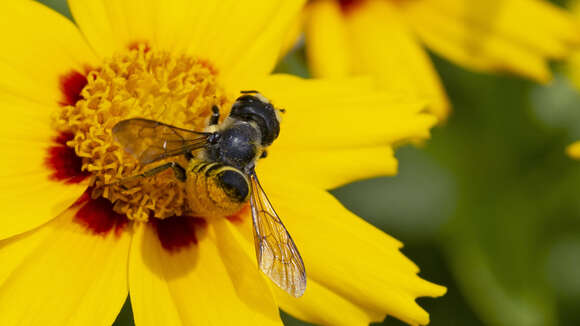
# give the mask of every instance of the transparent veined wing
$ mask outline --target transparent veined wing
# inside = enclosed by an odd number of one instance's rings
[[[115,140],[119,142],[127,152],[134,156],[144,165],[170,157],[190,152],[202,148],[207,144],[210,133],[192,131],[172,126],[153,120],[138,118],[134,118],[120,121],[111,129]]]
[[[258,180],[254,171],[250,175],[250,180],[252,189],[250,199],[254,231],[254,238],[257,258],[260,269],[276,284],[281,288],[295,297],[302,296],[306,288],[306,274],[303,262],[299,252],[291,237],[269,201]]]

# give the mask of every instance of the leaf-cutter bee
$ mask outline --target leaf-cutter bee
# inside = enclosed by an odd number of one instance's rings
[[[271,280],[288,293],[296,297],[302,296],[306,287],[306,274],[302,259],[290,235],[279,218],[259,182],[255,170],[257,160],[266,156],[266,149],[278,137],[280,130],[280,110],[275,108],[265,97],[255,91],[242,91],[242,95],[236,99],[227,118],[219,124],[219,108],[215,105],[208,126],[204,132],[179,128],[156,121],[138,118],[129,119],[118,122],[112,129],[113,135],[126,151],[137,158],[142,166],[172,157],[184,155],[189,162],[186,168],[175,162],[166,163],[129,178],[148,177],[171,168],[177,179],[186,183],[187,197],[192,208],[201,216],[227,216],[238,212],[246,202],[250,202],[253,224],[255,248],[259,267]]]

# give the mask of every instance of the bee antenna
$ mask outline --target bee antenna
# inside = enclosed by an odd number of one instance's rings
[[[258,91],[254,90],[243,90],[239,92],[242,94],[255,94],[259,93]]]

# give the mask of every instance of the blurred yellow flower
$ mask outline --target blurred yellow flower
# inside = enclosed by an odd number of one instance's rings
[[[401,243],[371,226],[344,208],[327,190],[358,179],[397,173],[392,144],[428,137],[436,118],[422,112],[425,103],[370,91],[370,79],[305,80],[285,75],[271,75],[286,29],[303,5],[302,1],[117,1],[69,0],[75,24],[34,1],[2,2],[0,27],[0,99],[5,125],[0,130],[3,152],[1,184],[4,190],[0,228],[0,325],[111,325],[129,293],[136,325],[258,325],[281,324],[278,307],[310,323],[356,325],[381,320],[388,314],[413,325],[429,323],[429,315],[414,302],[418,296],[442,296],[446,289],[418,278],[418,267],[400,252]],[[305,295],[297,300],[274,286],[258,271],[252,249],[251,219],[246,208],[227,218],[189,217],[183,187],[169,172],[138,180],[136,187],[104,186],[114,180],[137,173],[141,167],[112,140],[111,129],[118,121],[131,117],[149,118],[200,131],[215,104],[227,112],[241,89],[257,89],[285,111],[281,134],[257,168],[263,185],[302,253],[309,279]]]
[[[567,60],[566,71],[568,76],[576,88],[580,91],[580,51],[575,51],[570,57],[568,61]],[[580,159],[580,140],[566,147],[566,151],[568,155],[576,159]],[[572,0],[568,4],[574,17],[576,21],[580,22],[580,1],[576,0]]]
[[[403,92],[430,99],[430,111],[443,120],[447,116],[450,106],[439,78],[423,46],[448,59],[467,68],[479,71],[507,71],[541,82],[547,82],[551,76],[546,60],[563,58],[571,52],[570,47],[580,42],[580,30],[577,24],[563,11],[543,0],[313,0],[307,6],[305,13],[306,52],[312,74],[318,77],[333,77],[354,74],[374,74],[379,85],[385,89]]]
[[[567,150],[568,155],[576,159],[580,159],[580,141],[577,141],[567,147],[566,152]]]
[[[569,76],[572,81],[577,88],[580,89],[580,51],[575,51],[570,57],[568,61],[567,70]],[[580,1],[576,0],[573,0],[568,3],[570,10],[577,22],[580,22]]]

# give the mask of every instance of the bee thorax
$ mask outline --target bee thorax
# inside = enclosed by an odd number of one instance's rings
[[[260,141],[261,137],[259,129],[251,123],[240,121],[236,121],[228,127],[219,132],[219,138],[216,143],[208,148],[206,154],[208,160],[222,163],[236,168],[245,172],[249,167],[253,166],[256,159],[262,152]]]
[[[278,137],[280,130],[280,123],[279,118],[273,105],[268,102],[263,96],[259,95],[245,95],[238,98],[232,107],[230,114],[231,117],[245,121],[252,121],[257,125],[261,132],[260,144],[264,146],[269,146]]]

